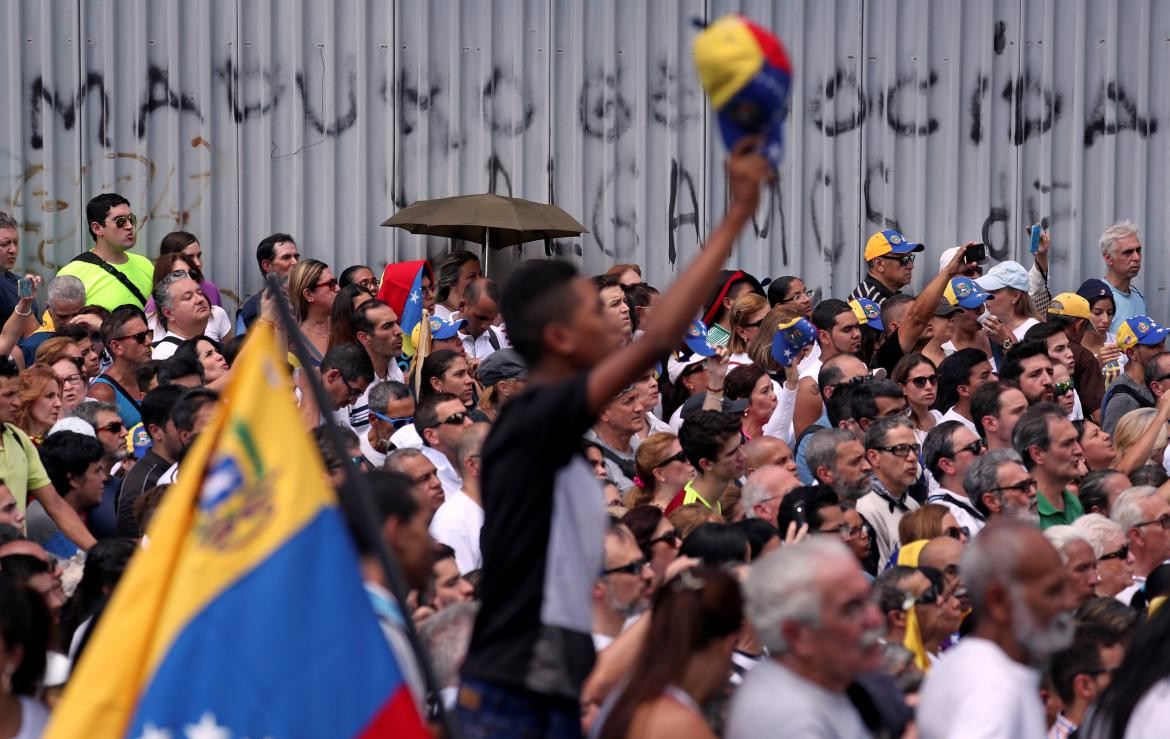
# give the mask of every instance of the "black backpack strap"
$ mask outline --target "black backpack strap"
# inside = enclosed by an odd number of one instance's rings
[[[174,336],[164,336],[164,337],[152,343],[152,348],[156,348],[162,344],[167,343],[172,343],[179,347],[184,341]]]
[[[111,385],[115,391],[123,396],[133,405],[135,409],[141,412],[141,407],[139,402],[132,395],[128,393],[124,387],[113,378],[107,374],[104,373],[94,380],[99,379]]]
[[[496,335],[493,327],[489,326],[487,329],[488,340],[494,351],[500,350],[501,346],[499,340]]]
[[[145,297],[138,288],[128,277],[106,261],[91,251],[85,251],[72,259],[70,262],[80,262],[98,266],[114,277],[125,287],[129,290],[142,305],[145,305],[147,301]]]
[[[599,444],[598,446],[603,456],[614,463],[619,467],[626,478],[632,481],[637,475],[633,460],[624,459],[619,456],[613,451],[604,446]]]
[[[1106,406],[1109,401],[1118,394],[1127,395],[1135,400],[1138,404],[1139,408],[1144,408],[1155,407],[1147,399],[1142,396],[1133,388],[1127,385],[1118,383],[1108,389],[1102,401],[1101,408],[1102,417],[1103,419]]]

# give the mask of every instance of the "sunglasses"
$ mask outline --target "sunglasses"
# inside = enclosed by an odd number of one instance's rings
[[[653,467],[657,469],[668,465],[674,462],[686,462],[687,460],[685,454],[681,451],[663,460]]]
[[[952,456],[954,456],[964,451],[969,452],[976,456],[980,455],[984,448],[984,443],[980,438],[968,444],[955,450]]]
[[[1037,481],[1033,478],[1030,477],[1025,480],[1013,485],[1008,485],[991,488],[988,492],[998,492],[1010,490],[1020,490],[1021,492],[1025,492],[1036,487]]]
[[[874,447],[876,450],[890,453],[896,456],[903,457],[913,453],[916,457],[920,452],[921,448],[919,444],[915,443],[912,444],[906,443],[889,446],[882,446]]]
[[[931,375],[916,377],[909,380],[915,387],[920,389],[924,388],[928,385],[937,386],[939,379],[938,374],[931,374]]]
[[[334,278],[329,280],[318,282],[314,284],[314,289],[322,287],[327,287],[331,290],[337,288],[338,282],[336,278]]]
[[[914,605],[934,605],[940,598],[940,593],[936,585],[932,584],[918,596],[906,595],[902,603],[902,611],[909,611]]]
[[[380,420],[390,424],[396,431],[413,422],[413,416],[399,417],[389,417],[379,412],[373,411],[374,416]]]
[[[762,320],[743,324],[743,328],[759,328],[762,323]]]
[[[97,427],[97,431],[105,431],[113,433],[122,433],[125,429],[124,424],[120,421],[116,421]]]
[[[647,565],[647,560],[643,559],[639,559],[622,566],[602,570],[601,576],[605,576],[618,573],[634,575],[639,575]]]
[[[152,332],[148,330],[132,334],[112,338],[112,340],[124,340],[131,339],[140,344],[141,345],[146,345]]]
[[[450,415],[446,418],[439,421],[439,425],[463,425],[468,417],[468,413],[461,411]]]
[[[892,261],[898,261],[903,266],[908,266],[913,264],[915,260],[915,254],[905,254],[903,255],[883,255],[881,258]]]
[[[128,224],[134,227],[137,223],[137,217],[133,214],[128,214],[130,215],[119,216],[108,219],[118,228],[124,228]]]
[[[1098,558],[1098,561],[1104,561],[1114,559],[1126,560],[1128,558],[1129,550],[1128,544],[1124,544],[1121,548],[1113,552],[1105,554]]]
[[[681,542],[682,537],[677,530],[673,530],[661,536],[651,539],[646,543],[651,547],[658,543],[666,543],[673,546],[676,542]]]
[[[966,527],[949,527],[941,532],[945,536],[961,541],[965,537],[969,537],[969,529]]]
[[[1054,384],[1054,393],[1056,397],[1061,397],[1073,391],[1074,387],[1072,381],[1062,381]]]
[[[1137,528],[1153,524],[1159,524],[1163,529],[1170,530],[1170,514],[1166,514],[1159,518],[1154,520],[1142,522],[1135,524],[1132,528]]]

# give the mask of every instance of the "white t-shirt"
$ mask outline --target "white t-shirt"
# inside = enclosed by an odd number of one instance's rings
[[[943,505],[952,513],[960,527],[966,527],[970,536],[974,536],[986,525],[984,521],[977,518],[973,515],[964,506],[975,508],[974,504],[969,500],[965,494],[938,487],[930,492],[927,502]]]
[[[460,332],[458,336],[462,343],[466,356],[470,359],[484,359],[499,349],[507,348],[511,346],[503,331],[494,326],[490,326],[482,334],[474,338],[467,334]],[[491,342],[494,336],[495,345]]]
[[[955,410],[952,406],[949,410],[938,419],[939,422],[949,421],[953,420],[961,423],[969,429],[970,431],[978,436],[978,432],[973,422],[964,417]]]
[[[480,533],[484,520],[484,509],[461,490],[451,495],[446,495],[444,502],[437,510],[431,522],[429,529],[431,536],[437,541],[454,549],[458,569],[463,574],[482,567],[482,556],[480,546]]]
[[[424,445],[419,447],[419,451],[433,463],[436,468],[438,476],[443,488],[445,497],[451,497],[462,490],[462,478],[448,459],[445,454],[431,447]]]
[[[1139,701],[1132,712],[1124,735],[1125,739],[1143,739],[1147,737],[1164,736],[1170,724],[1170,678],[1164,678],[1152,686]]]
[[[414,448],[418,449],[423,447],[423,441],[421,437],[418,433],[413,423],[410,423],[400,428],[391,435],[390,441],[397,449],[410,448]]]
[[[729,739],[756,739],[775,736],[826,739],[853,739],[870,735],[853,705],[844,693],[834,693],[804,679],[774,659],[764,658],[750,671],[733,695],[725,735]]]
[[[1040,675],[1036,670],[1013,661],[996,643],[969,635],[947,652],[928,674],[921,691],[917,715],[919,734],[922,739],[937,739],[972,736],[1025,739],[1046,736],[1046,725],[1044,709],[1039,697]]]
[[[1021,342],[1024,341],[1025,334],[1031,327],[1039,324],[1038,320],[1034,318],[1027,318],[1015,329],[1012,332],[1017,342]]]
[[[227,312],[220,306],[211,306],[211,314],[203,334],[218,342],[222,342],[224,337],[232,334],[232,324]],[[157,360],[166,359],[173,355],[179,345],[173,341],[168,340],[153,348],[151,358]],[[173,332],[164,330],[154,316],[147,325],[154,333],[152,341],[158,342],[167,337],[172,337],[184,341]]]
[[[21,709],[21,717],[20,728],[12,739],[38,739],[45,731],[49,718],[49,712],[38,700],[25,696],[18,696]]]
[[[368,436],[368,432],[359,434],[359,443],[362,454],[371,465],[378,469],[382,468],[385,462],[386,457],[386,453],[377,451],[370,442]]]

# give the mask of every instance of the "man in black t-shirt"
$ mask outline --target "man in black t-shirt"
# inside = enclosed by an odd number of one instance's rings
[[[457,704],[460,723],[469,735],[510,736],[525,734],[580,734],[579,692],[594,663],[590,591],[603,568],[606,519],[600,483],[581,453],[581,438],[604,406],[679,344],[707,286],[729,256],[736,237],[756,211],[761,183],[772,176],[765,158],[750,152],[752,141],[738,147],[727,163],[732,207],[698,255],[658,303],[654,319],[640,339],[619,348],[619,337],[605,317],[595,285],[567,262],[529,261],[515,271],[503,292],[502,309],[511,342],[530,367],[527,389],[505,406],[484,445],[481,490],[484,512],[481,545],[483,558],[482,601],[462,675]]]

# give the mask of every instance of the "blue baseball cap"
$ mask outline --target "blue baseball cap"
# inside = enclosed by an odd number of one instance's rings
[[[445,340],[453,337],[463,328],[467,325],[467,320],[463,319],[453,322],[448,322],[437,316],[431,316],[429,319],[429,327],[431,335],[433,339]]]
[[[958,306],[965,309],[974,309],[980,307],[988,300],[994,298],[991,294],[983,290],[976,281],[966,277],[956,277],[949,282],[944,291],[944,298],[949,304]]]
[[[1139,315],[1127,319],[1118,327],[1116,342],[1118,347],[1125,351],[1138,345],[1155,346],[1162,343],[1170,333],[1170,329],[1162,326],[1146,315]]]
[[[777,363],[785,367],[790,366],[801,350],[815,341],[817,334],[815,327],[804,318],[797,318],[779,326],[773,338],[771,353]]]
[[[145,428],[144,423],[141,422],[130,428],[127,441],[130,447],[130,450],[135,458],[142,458],[153,445],[153,443]]]
[[[704,357],[713,356],[716,352],[714,348],[709,345],[707,338],[707,326],[700,321],[694,320],[688,327],[684,338],[684,342],[689,349],[695,354]]]
[[[871,300],[863,298],[858,298],[847,302],[861,325],[867,325],[881,332],[884,332],[884,325],[881,319],[881,310],[877,303]]]

